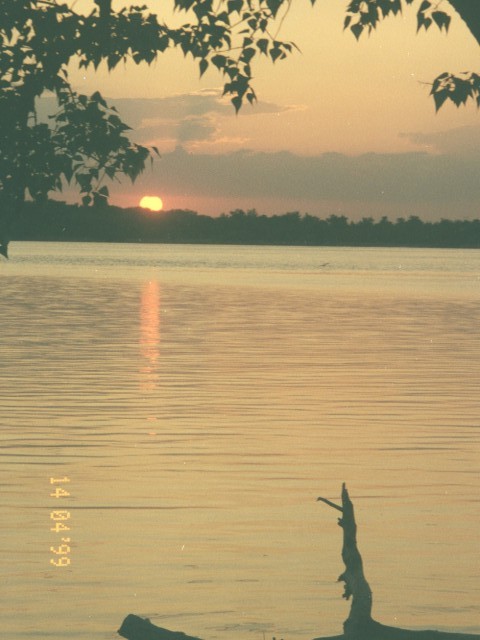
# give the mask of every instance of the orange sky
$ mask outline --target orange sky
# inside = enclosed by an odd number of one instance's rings
[[[426,217],[480,217],[478,154],[480,135],[477,109],[472,105],[458,109],[447,105],[436,115],[427,83],[443,71],[477,70],[480,49],[462,21],[455,14],[448,36],[434,28],[416,35],[416,4],[406,9],[403,16],[384,20],[375,33],[356,42],[351,33],[342,31],[345,2],[322,0],[313,10],[308,1],[297,0],[283,24],[281,38],[296,41],[303,53],[272,65],[264,59],[254,65],[255,87],[260,101],[255,107],[245,106],[238,117],[220,96],[222,80],[216,73],[208,71],[200,81],[197,66],[177,52],[168,52],[150,67],[129,65],[109,74],[105,70],[72,72],[75,86],[86,93],[99,89],[118,106],[125,119],[134,129],[133,140],[158,146],[163,157],[132,186],[126,180],[111,189],[113,205],[134,206],[145,193],[162,196],[165,208],[187,207],[212,215],[238,207],[255,208],[264,213],[280,213],[294,209],[320,215],[341,211],[346,215],[422,215]],[[255,176],[244,156],[249,153],[254,155]],[[179,148],[189,154],[188,164],[179,162]],[[222,167],[222,184],[208,170],[216,173]],[[279,152],[290,152],[282,166]],[[148,6],[153,10],[161,4],[151,1]],[[384,165],[391,167],[388,174],[382,175]],[[333,168],[339,166],[338,182]],[[277,177],[284,175],[279,189]],[[373,163],[371,153],[380,155]]]

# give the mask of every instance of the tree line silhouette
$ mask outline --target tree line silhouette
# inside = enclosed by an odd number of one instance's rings
[[[393,222],[386,217],[376,220],[367,216],[358,221],[351,221],[346,216],[331,215],[324,219],[308,214],[293,212],[270,216],[257,213],[254,209],[246,211],[238,209],[214,218],[189,210],[173,210],[155,213],[138,208],[122,208],[105,205],[89,207],[68,204],[56,201],[49,201],[43,204],[26,203],[22,213],[15,221],[12,240],[171,243],[329,246],[394,246],[472,248],[480,248],[480,219],[426,222],[413,215],[407,218],[398,218]]]

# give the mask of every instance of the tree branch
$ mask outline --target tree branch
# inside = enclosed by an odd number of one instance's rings
[[[329,506],[342,512],[343,512],[343,508],[335,503],[327,499],[322,497],[318,497],[317,500],[323,502]]]
[[[461,17],[476,40],[480,46],[480,2],[469,0],[449,0],[450,3]]]

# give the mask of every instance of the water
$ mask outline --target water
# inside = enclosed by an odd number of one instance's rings
[[[114,639],[123,618],[131,611],[157,624],[213,640],[307,639],[339,632],[349,609],[335,580],[343,569],[335,510],[315,501],[318,494],[338,501],[342,480],[347,482],[356,507],[360,548],[374,596],[374,616],[383,623],[409,627],[479,632],[480,410],[480,252],[448,250],[105,245],[15,243],[11,261],[1,263],[2,348],[0,402],[3,507],[0,523],[3,603],[2,628],[5,639]]]

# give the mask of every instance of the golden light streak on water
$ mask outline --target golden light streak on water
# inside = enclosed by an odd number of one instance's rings
[[[141,358],[140,374],[140,385],[143,390],[153,390],[157,385],[159,372],[158,367],[160,355],[160,285],[158,281],[154,280],[149,280],[143,284],[141,291],[141,298],[139,320],[139,342]]]

